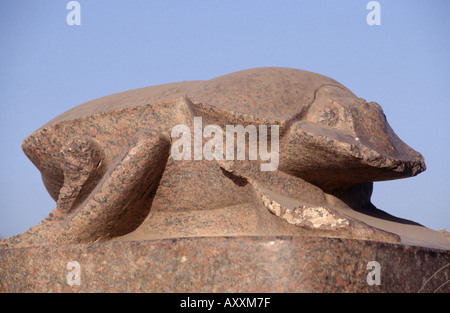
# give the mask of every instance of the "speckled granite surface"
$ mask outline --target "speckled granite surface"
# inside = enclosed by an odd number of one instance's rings
[[[39,247],[5,250],[0,252],[0,292],[6,292],[450,292],[450,255],[448,251],[360,240],[311,237],[200,237],[162,240],[111,242]],[[74,269],[67,264],[74,261],[79,263],[79,284],[68,285],[74,280]],[[379,273],[371,265],[373,260],[379,263]]]

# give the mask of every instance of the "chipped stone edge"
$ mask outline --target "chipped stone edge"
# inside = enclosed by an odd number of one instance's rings
[[[261,199],[264,205],[269,211],[291,224],[298,226],[312,229],[331,230],[344,229],[350,227],[350,221],[336,214],[330,210],[323,207],[309,207],[304,205],[295,207],[293,210],[285,207],[272,199],[263,192],[258,187],[254,186],[257,193]]]

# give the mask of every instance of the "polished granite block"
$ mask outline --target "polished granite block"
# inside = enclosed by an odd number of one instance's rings
[[[253,292],[257,293],[310,292],[335,292],[339,293],[360,292],[450,292],[450,252],[446,250],[361,240],[313,237],[200,237],[158,240],[110,242],[24,248],[20,249],[7,249],[0,251],[0,292],[205,292]]]

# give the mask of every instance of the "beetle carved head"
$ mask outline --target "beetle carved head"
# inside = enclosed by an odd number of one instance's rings
[[[390,126],[380,105],[374,102],[368,102],[356,96],[345,87],[336,84],[327,84],[316,90],[313,101],[289,122],[290,128],[281,145],[280,169],[300,177],[326,190],[349,186],[360,183],[397,179],[414,176],[426,169],[423,156],[411,148],[398,138]]]

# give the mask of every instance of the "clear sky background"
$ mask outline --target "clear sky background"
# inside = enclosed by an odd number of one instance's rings
[[[304,69],[332,77],[366,100],[378,102],[383,108],[391,126],[403,141],[424,155],[428,167],[427,171],[413,178],[375,184],[372,202],[378,207],[396,216],[413,220],[433,229],[450,229],[450,184],[449,180],[450,128],[450,0],[418,1],[381,0],[381,26],[369,26],[366,21],[368,0],[295,0],[291,1],[237,0],[208,1],[118,0],[79,0],[81,7],[81,26],[69,26],[66,21],[68,0],[0,0],[0,237],[7,237],[23,232],[43,219],[55,207],[55,203],[46,192],[38,171],[21,150],[21,143],[27,136],[53,118],[75,106],[93,99],[131,89],[184,80],[203,80],[244,69],[267,66],[277,66]]]

